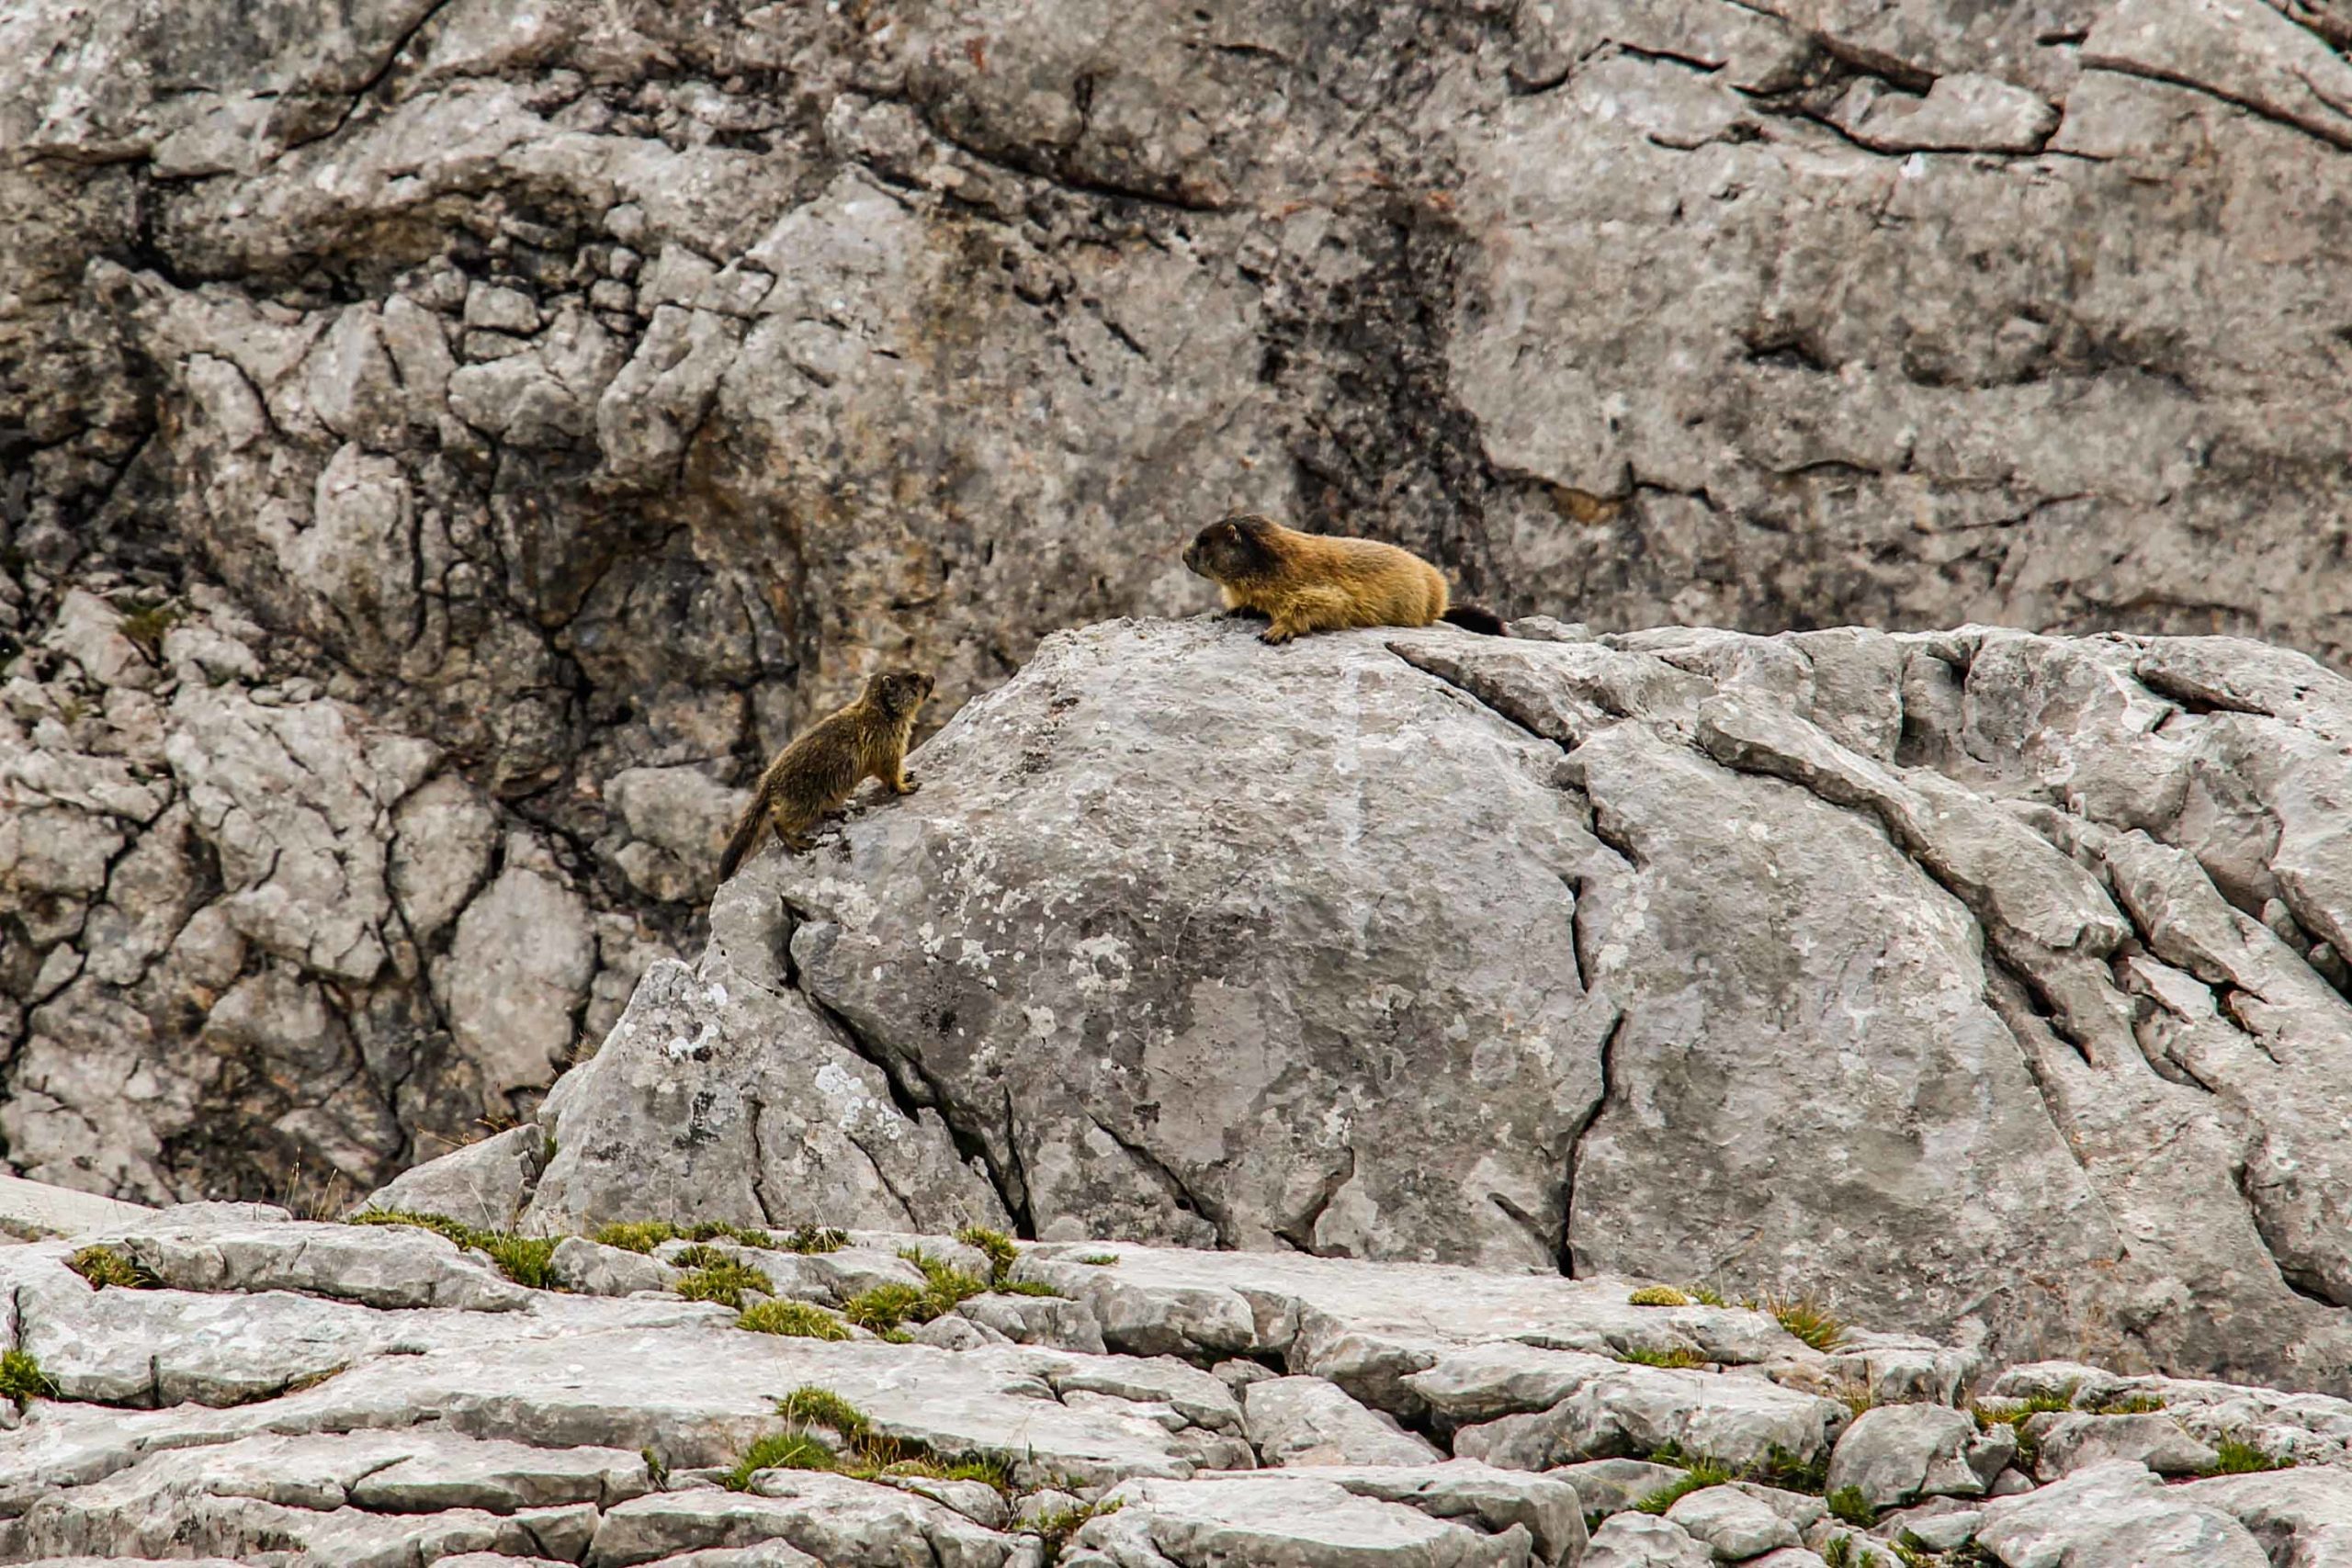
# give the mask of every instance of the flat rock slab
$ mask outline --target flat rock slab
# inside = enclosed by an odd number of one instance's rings
[[[1088,1521],[1074,1539],[1073,1564],[1193,1565],[1231,1562],[1273,1568],[1530,1568],[1540,1560],[1526,1526],[1515,1524],[1494,1535],[1301,1473],[1276,1477],[1205,1478],[1186,1482],[1137,1481],[1125,1483],[1108,1495],[1118,1506]]]
[[[1584,1568],[1713,1568],[1715,1559],[1711,1550],[1668,1519],[1625,1512],[1609,1518],[1593,1533],[1584,1561]]]
[[[592,1568],[624,1568],[707,1548],[745,1548],[777,1541],[830,1568],[1003,1568],[1021,1544],[1016,1538],[983,1529],[949,1507],[898,1489],[820,1472],[763,1472],[758,1494],[704,1491],[673,1492],[644,1497],[610,1509],[598,1523],[583,1561]]]
[[[0,1220],[32,1234],[71,1235],[134,1222],[149,1212],[143,1205],[0,1173]]]
[[[2155,1474],[2136,1462],[2120,1461],[2088,1468],[2028,1495],[1988,1501],[1975,1539],[2011,1568],[2264,1568],[2272,1562],[2256,1540],[2231,1513],[2198,1499],[2187,1488],[2168,1489]]]
[[[1263,1463],[1276,1467],[1335,1465],[1407,1465],[1434,1463],[1444,1457],[1431,1443],[1356,1402],[1335,1384],[1317,1377],[1285,1377],[1251,1383],[1242,1393],[1250,1439]]]
[[[1580,1460],[1647,1454],[1670,1447],[1741,1469],[1762,1466],[1778,1449],[1803,1461],[1826,1455],[1849,1416],[1839,1404],[1749,1374],[1658,1368],[1513,1344],[1475,1347],[1447,1355],[1406,1381],[1408,1387],[1448,1418],[1506,1408],[1522,1411],[1464,1426],[1454,1436],[1455,1453],[1510,1468],[1544,1470]]]
[[[1315,1467],[1307,1478],[1338,1485],[1355,1495],[1408,1506],[1432,1517],[1470,1519],[1489,1534],[1500,1534],[1519,1526],[1531,1533],[1537,1561],[1548,1564],[1574,1563],[1586,1542],[1585,1503],[1573,1486],[1556,1478],[1500,1470],[1470,1461],[1455,1460],[1407,1466],[1340,1465]],[[1283,1472],[1261,1471],[1216,1479],[1281,1480]]]
[[[1290,1253],[1225,1252],[1087,1243],[1042,1245],[1024,1250],[1014,1274],[1050,1285],[1091,1308],[1112,1349],[1214,1357],[1280,1355],[1292,1371],[1329,1378],[1376,1408],[1412,1407],[1402,1381],[1451,1349],[1482,1341],[1510,1341],[1608,1356],[1630,1350],[1690,1353],[1727,1364],[1819,1359],[1768,1314],[1736,1308],[1632,1306],[1633,1281],[1606,1277],[1573,1280],[1440,1266],[1314,1258]]]

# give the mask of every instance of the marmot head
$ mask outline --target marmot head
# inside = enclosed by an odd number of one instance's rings
[[[1278,525],[1260,514],[1233,513],[1202,529],[1183,552],[1183,562],[1191,571],[1211,580],[1222,581],[1262,575],[1272,569],[1275,560],[1273,541]]]
[[[870,677],[865,688],[865,698],[884,713],[895,717],[913,714],[933,692],[934,682],[931,674],[910,670],[892,670]]]

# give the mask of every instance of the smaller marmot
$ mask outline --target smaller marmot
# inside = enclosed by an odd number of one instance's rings
[[[788,743],[765,770],[720,859],[720,881],[729,878],[756,844],[763,822],[772,825],[777,840],[794,853],[809,848],[808,830],[849,799],[865,778],[874,777],[898,795],[912,795],[919,786],[904,773],[904,760],[918,711],[934,690],[932,675],[899,669],[869,677],[858,699],[838,709]]]
[[[1423,627],[1442,619],[1487,635],[1503,635],[1503,623],[1488,610],[1450,606],[1447,581],[1435,567],[1404,548],[1377,541],[1306,534],[1287,528],[1262,515],[1236,513],[1203,528],[1182,553],[1183,563],[1194,573],[1219,583],[1229,614],[1263,615],[1270,623],[1260,640],[1279,645],[1299,635],[1342,628],[1389,626]]]

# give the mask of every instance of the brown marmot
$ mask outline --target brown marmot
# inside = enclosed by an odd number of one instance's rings
[[[934,689],[932,675],[899,669],[869,677],[858,699],[840,708],[786,744],[766,769],[720,860],[720,880],[730,877],[756,843],[763,821],[773,826],[777,840],[794,853],[809,848],[808,830],[850,798],[865,777],[875,778],[898,795],[910,795],[920,786],[904,773],[904,760],[918,711]]]
[[[1263,615],[1270,623],[1260,637],[1269,644],[1282,644],[1299,635],[1339,628],[1386,626],[1426,626],[1441,619],[1487,635],[1503,635],[1503,623],[1491,612],[1469,606],[1450,607],[1447,582],[1435,567],[1404,548],[1377,541],[1306,534],[1283,526],[1262,515],[1236,513],[1203,528],[1182,553],[1187,569],[1219,584],[1229,614]]]

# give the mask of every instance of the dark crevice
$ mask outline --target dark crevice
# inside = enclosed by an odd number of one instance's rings
[[[1088,1120],[1117,1146],[1147,1175],[1166,1191],[1176,1210],[1201,1217],[1212,1226],[1218,1247],[1229,1248],[1232,1245],[1220,1207],[1201,1198],[1177,1171],[1144,1145],[1128,1137],[1088,1111]]]
[[[1352,1145],[1342,1149],[1345,1158],[1342,1164],[1326,1175],[1304,1214],[1291,1224],[1273,1227],[1273,1235],[1304,1254],[1314,1254],[1317,1251],[1314,1239],[1315,1229],[1340,1190],[1353,1178],[1357,1166],[1357,1156]]]
[[[752,1190],[763,1224],[775,1226],[783,1223],[766,1190],[767,1151],[764,1135],[763,1122],[766,1108],[764,1101],[755,1096],[747,1096],[750,1116],[749,1121],[753,1157]]]
[[[2178,705],[2187,714],[2199,716],[2218,713],[2233,713],[2275,718],[2280,716],[2245,700],[2190,681],[2177,673],[2141,660],[2132,671],[2141,684],[2156,694]]]
[[[1622,1011],[1615,1015],[1601,1041],[1598,1055],[1600,1090],[1588,1110],[1567,1134],[1562,1203],[1562,1221],[1557,1254],[1558,1271],[1564,1277],[1575,1279],[1572,1235],[1572,1222],[1576,1173],[1583,1141],[1615,1094],[1615,1054],[1629,1016]]]
[[[2332,130],[2279,112],[2247,96],[2233,95],[2208,82],[2200,81],[2183,73],[2167,71],[2145,62],[2111,57],[2086,55],[2081,62],[2086,68],[2170,85],[2193,92],[2235,107],[2266,121],[2286,127],[2341,149],[2352,152],[2352,129]]]
[[[788,935],[780,954],[785,980],[847,1051],[878,1069],[896,1109],[911,1128],[921,1128],[924,1110],[932,1111],[964,1163],[985,1176],[1016,1225],[1029,1224],[1027,1196],[1015,1157],[1001,1161],[970,1117],[920,1059],[869,1039],[854,1021],[818,996],[801,973]],[[782,901],[796,929],[817,918],[786,898]],[[1012,1148],[1012,1130],[1009,1121],[1003,1131],[1007,1150]]]
[[[1589,939],[1586,928],[1586,890],[1589,879],[1563,874],[1561,879],[1570,897],[1570,934],[1569,953],[1578,990],[1589,995],[1594,964],[1589,949]]]

